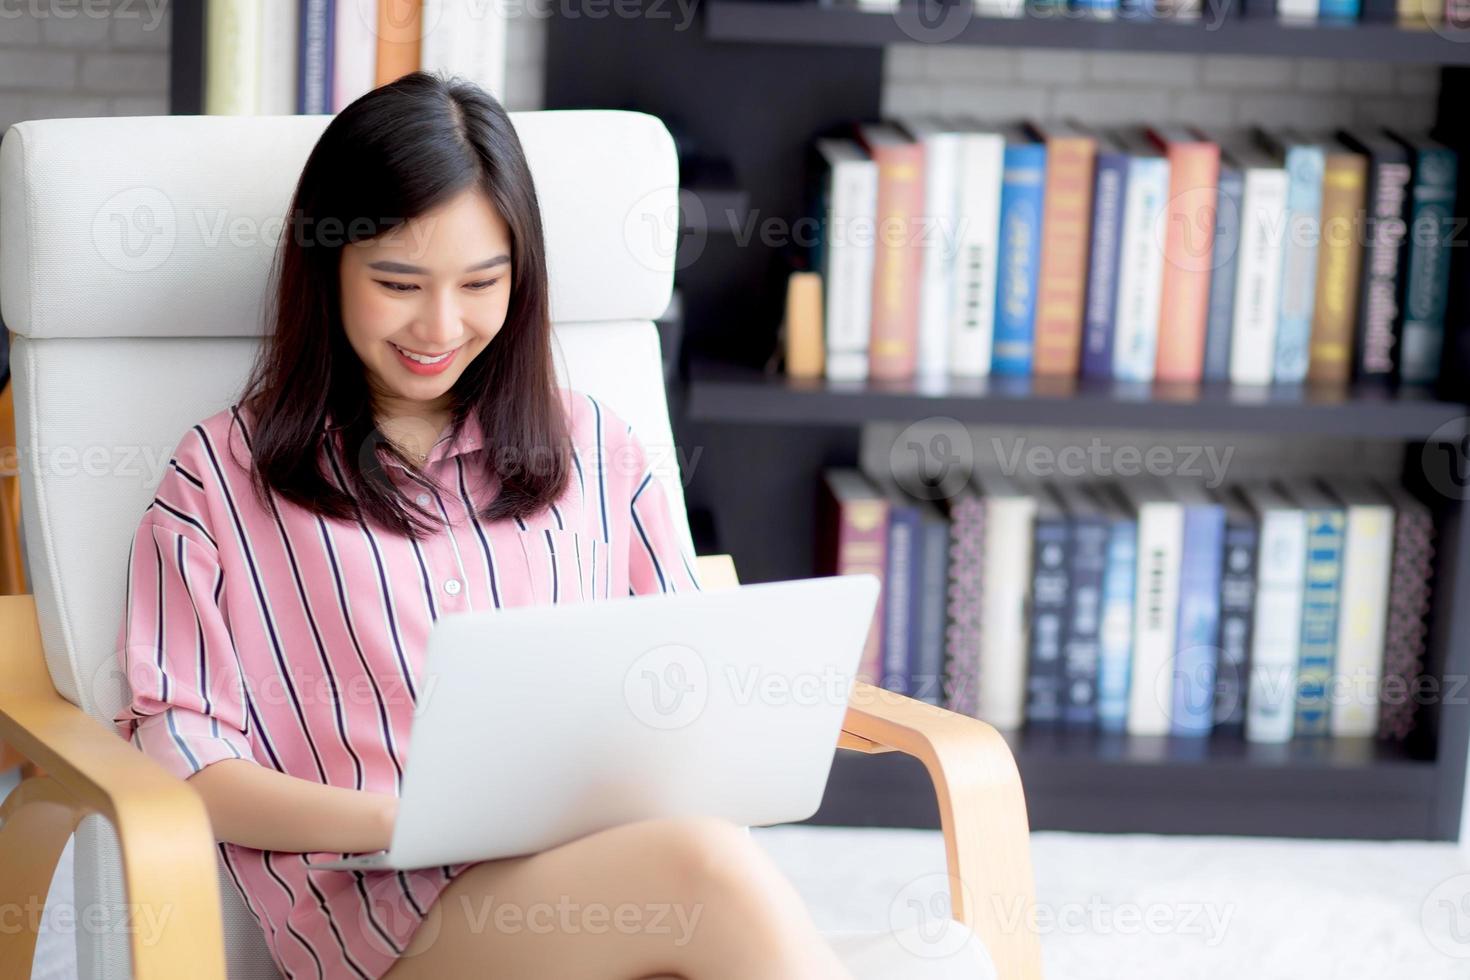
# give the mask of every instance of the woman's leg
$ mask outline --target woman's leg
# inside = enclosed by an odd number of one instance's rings
[[[445,888],[405,952],[384,980],[469,976],[508,980],[539,980],[547,977],[606,980],[675,976],[698,980],[851,980],[821,935],[794,889],[760,847],[735,825],[713,818],[677,818],[640,821],[602,831],[531,856],[483,862],[467,869]]]

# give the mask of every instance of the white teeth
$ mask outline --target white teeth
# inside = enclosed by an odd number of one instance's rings
[[[453,355],[454,350],[434,358],[429,358],[404,349],[398,345],[393,344],[397,350],[405,356],[419,363],[430,365],[440,363]]]

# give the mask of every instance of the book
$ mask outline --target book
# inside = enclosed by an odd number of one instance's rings
[[[1183,537],[1183,507],[1160,480],[1139,478],[1123,482],[1122,487],[1133,511],[1138,529],[1137,562],[1138,570],[1134,611],[1134,633],[1127,729],[1133,735],[1169,735],[1173,705],[1173,658],[1175,650]]]
[[[1280,20],[1291,23],[1308,23],[1315,22],[1318,18],[1320,7],[1320,0],[1278,0],[1277,13]]]
[[[1316,290],[1317,255],[1320,232],[1322,181],[1325,159],[1324,148],[1292,130],[1268,131],[1258,131],[1263,145],[1283,161],[1288,177],[1287,213],[1273,375],[1273,380],[1282,383],[1302,383],[1307,377],[1310,337]]]
[[[1220,583],[1220,635],[1214,706],[1214,729],[1218,733],[1240,737],[1244,732],[1250,664],[1250,649],[1255,602],[1259,533],[1256,519],[1238,495],[1230,490],[1219,489],[1214,496],[1224,509],[1225,521]]]
[[[1410,384],[1432,383],[1437,379],[1444,343],[1444,321],[1449,282],[1450,245],[1455,221],[1457,155],[1454,150],[1426,137],[1411,134],[1389,133],[1408,150],[1412,158],[1411,218],[1407,236],[1407,258],[1405,262],[1399,379]]]
[[[1235,293],[1241,233],[1241,218],[1244,193],[1244,173],[1238,161],[1222,150],[1217,189],[1218,199],[1216,208],[1202,378],[1207,381],[1228,381],[1230,377],[1230,347],[1233,334]]]
[[[208,115],[254,115],[259,112],[261,87],[261,5],[255,0],[209,0],[205,12],[205,42],[204,63],[205,85],[203,110]]]
[[[1302,509],[1306,528],[1306,543],[1294,736],[1321,736],[1329,734],[1331,713],[1330,687],[1335,663],[1338,613],[1340,608],[1344,518],[1343,509],[1312,480],[1292,480],[1283,484],[1284,493]]]
[[[1124,204],[1130,157],[1115,137],[1105,134],[1099,137],[1092,201],[1091,241],[1084,310],[1081,374],[1085,377],[1103,379],[1113,377],[1114,327],[1117,306],[1119,269],[1122,241]]]
[[[982,630],[976,715],[1001,730],[1018,730],[1024,719],[1025,691],[1030,622],[1027,614],[1033,561],[1034,526],[1038,508],[1037,496],[999,473],[975,473],[971,481],[985,507],[985,546],[983,566]]]
[[[951,327],[956,255],[954,241],[961,159],[961,137],[951,121],[936,115],[899,116],[897,124],[921,146],[923,207],[913,230],[920,253],[920,284],[918,294],[916,373],[927,378],[942,377],[949,372]]]
[[[986,538],[986,506],[971,484],[946,499],[949,526],[944,663],[944,707],[969,717],[980,717],[978,697],[979,688],[987,543]]]
[[[877,165],[877,185],[869,349],[869,378],[890,380],[911,378],[916,374],[919,295],[922,272],[922,252],[917,231],[924,209],[923,171],[923,147],[890,123],[858,125],[859,140]]]
[[[377,53],[376,18],[371,18],[357,0],[337,0],[335,5],[333,39],[334,48],[331,99],[332,113],[339,113],[349,104],[372,89],[376,78],[376,57]]]
[[[422,0],[422,37],[420,45],[420,66],[423,70],[461,76],[483,88],[498,99],[505,101],[505,85],[509,12],[504,7],[478,6],[458,0]]]
[[[1290,741],[1295,727],[1297,675],[1300,646],[1307,543],[1306,519],[1302,510],[1267,482],[1251,482],[1241,485],[1240,495],[1255,516],[1259,527],[1255,612],[1251,642],[1245,731],[1247,742],[1280,743]]]
[[[1070,525],[1067,614],[1063,632],[1062,665],[1061,722],[1070,727],[1093,728],[1098,722],[1097,696],[1100,658],[1103,589],[1112,523],[1103,505],[1090,488],[1074,483],[1062,483],[1055,488]]]
[[[331,112],[331,82],[333,75],[335,0],[299,0],[299,64],[297,102],[297,112],[301,114],[323,114]]]
[[[820,378],[823,374],[822,281],[820,273],[798,270],[789,274],[784,316],[780,329],[784,359],[785,375],[794,378]]]
[[[921,537],[919,501],[912,499],[890,479],[879,479],[868,473],[868,479],[884,493],[888,501],[888,514],[886,556],[883,579],[884,627],[882,642],[882,687],[900,694],[911,693],[908,682],[915,655],[915,643],[918,631],[917,603],[920,584]]]
[[[1390,578],[1382,689],[1378,728],[1379,738],[1401,741],[1413,734],[1417,724],[1416,686],[1424,667],[1434,584],[1436,530],[1430,510],[1422,501],[1401,486],[1377,484],[1394,509],[1393,554]]]
[[[1360,380],[1386,383],[1394,379],[1398,352],[1400,276],[1400,256],[1405,243],[1412,172],[1406,147],[1379,131],[1338,131],[1345,144],[1366,156],[1365,221],[1359,276],[1359,293],[1354,331],[1354,376]]]
[[[1161,295],[1155,377],[1163,381],[1197,382],[1201,379],[1208,307],[1219,166],[1219,146],[1185,127],[1155,127],[1148,132],[1170,162],[1170,182],[1164,233],[1164,273]]]
[[[1177,736],[1207,736],[1213,728],[1220,618],[1220,591],[1225,525],[1224,508],[1201,487],[1183,479],[1171,479],[1167,488],[1183,509],[1180,553],[1179,596],[1176,637],[1173,653],[1173,682],[1170,733]]]
[[[856,675],[857,680],[877,685],[882,678],[883,593],[888,587],[883,580],[886,568],[888,501],[857,469],[829,468],[822,472],[818,548],[819,569],[825,574],[849,574],[870,573],[881,579],[880,595]]]
[[[1141,131],[1129,131],[1119,141],[1128,156],[1128,173],[1124,198],[1113,347],[1112,376],[1120,381],[1146,382],[1154,379],[1164,268],[1164,252],[1159,246],[1170,185],[1170,165]]]
[[[1353,338],[1362,250],[1361,216],[1365,205],[1367,158],[1337,141],[1325,141],[1321,204],[1321,227],[1313,318],[1311,327],[1307,379],[1315,383],[1344,384],[1351,379]]]
[[[1029,133],[1046,146],[1046,165],[1043,195],[1041,255],[1034,330],[1033,373],[1037,375],[1075,377],[1079,371],[1084,303],[1088,266],[1089,230],[1096,144],[1095,136],[1071,120],[1054,123],[1028,123]]]
[[[1021,128],[1011,127],[1005,133],[1004,166],[1000,204],[1000,240],[991,371],[996,375],[1029,377],[1032,373],[1038,276],[1041,258],[1041,229],[1046,156],[1046,145],[1031,140]]]
[[[298,112],[299,73],[301,62],[301,45],[299,39],[301,4],[287,0],[267,0],[260,6],[261,66],[259,74],[260,92],[258,99],[259,111],[261,115],[292,115]]]
[[[957,206],[958,247],[950,308],[950,373],[957,376],[984,377],[990,373],[995,322],[1002,180],[1006,142],[999,131],[969,117],[960,118],[961,158]]]
[[[833,138],[816,140],[818,229],[813,265],[822,274],[826,353],[824,373],[832,380],[859,381],[867,379],[874,254],[873,236],[858,233],[861,229],[872,228],[876,218],[877,166],[854,140]]]
[[[1285,169],[1246,138],[1236,138],[1225,145],[1230,158],[1242,173],[1241,214],[1231,333],[1229,377],[1233,384],[1269,385],[1274,376],[1277,317],[1279,308],[1289,181]]]
[[[933,502],[922,501],[917,504],[919,515],[917,545],[918,557],[916,571],[918,584],[913,601],[913,623],[907,690],[911,697],[937,706],[943,703],[946,611],[946,592],[948,579],[950,522]]]
[[[1101,731],[1119,733],[1126,732],[1130,680],[1137,557],[1137,523],[1114,487],[1103,487],[1098,492],[1109,524],[1106,563],[1103,577],[1098,676],[1098,723]]]
[[[377,6],[376,49],[374,87],[386,85],[420,68],[421,60],[421,39],[423,20],[422,0],[380,0]]]
[[[1370,737],[1377,734],[1393,546],[1394,513],[1388,498],[1366,481],[1337,479],[1327,488],[1343,508],[1345,516],[1341,590],[1341,610],[1338,620],[1330,733],[1335,737]]]
[[[1031,580],[1031,625],[1026,681],[1025,719],[1028,726],[1053,726],[1062,720],[1064,676],[1064,647],[1070,593],[1071,537],[1068,515],[1051,487],[1038,484],[1035,490],[1037,506],[1034,522],[1034,556]]]
[[[1319,0],[1318,18],[1325,21],[1354,22],[1358,20],[1360,15],[1360,0]]]

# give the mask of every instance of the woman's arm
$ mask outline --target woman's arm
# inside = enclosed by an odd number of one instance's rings
[[[194,773],[187,781],[203,798],[217,839],[253,848],[291,852],[368,852],[388,848],[397,808],[397,796],[325,785],[291,776],[249,760],[222,759]]]

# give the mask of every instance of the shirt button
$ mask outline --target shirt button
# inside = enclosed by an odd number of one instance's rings
[[[430,498],[428,494],[424,493],[420,493],[416,498],[416,503],[421,506],[428,506],[430,502]]]
[[[445,592],[451,596],[459,594],[462,585],[458,579],[450,579],[445,581],[444,586]]]

